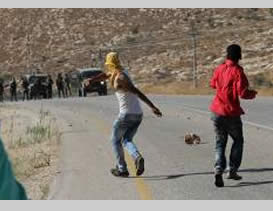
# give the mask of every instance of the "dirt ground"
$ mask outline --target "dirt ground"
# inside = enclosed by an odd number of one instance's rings
[[[28,110],[20,109],[14,105],[0,104],[1,136],[4,142],[5,147],[9,155],[16,177],[24,186],[30,199],[46,199],[48,195],[50,185],[55,176],[58,172],[58,166],[60,139],[61,135],[56,125],[56,121],[50,113],[42,110],[38,113]]]
[[[178,82],[174,81],[176,82],[168,82],[154,83],[141,85],[140,90],[147,94],[148,94],[173,95],[213,95],[216,91],[209,87],[209,84],[204,81],[199,81],[197,88],[194,88],[192,82]],[[273,87],[267,87],[269,88],[263,87],[258,87],[260,88],[254,87],[249,87],[258,91],[258,92],[260,96],[273,96]]]

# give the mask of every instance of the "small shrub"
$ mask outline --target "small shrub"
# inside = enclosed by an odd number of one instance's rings
[[[42,200],[47,198],[48,195],[50,190],[50,186],[47,184],[44,185],[43,183],[41,186],[40,184],[40,189],[42,193],[42,197],[41,198]]]
[[[32,127],[28,127],[27,130],[26,134],[31,136],[29,137],[33,138],[31,139],[33,140],[31,144],[38,143],[40,143],[45,140],[49,137],[50,137],[50,126],[46,125],[46,126],[38,124],[37,125]]]
[[[258,21],[263,19],[257,14],[258,8],[249,8],[248,11],[247,18],[250,19]]]
[[[265,75],[263,74],[258,74],[254,76],[253,79],[253,83],[255,87],[272,87],[273,85],[272,81]]]
[[[51,160],[51,155],[47,152],[43,151],[45,150],[42,150],[38,151],[38,152],[34,154],[33,161],[33,166],[35,169],[50,166]]]
[[[214,19],[211,17],[209,17],[207,21],[208,21],[208,24],[210,28],[215,28],[215,26]]]
[[[269,8],[269,12],[273,17],[273,8]]]
[[[126,38],[127,43],[132,43],[136,42],[136,38],[129,36]]]
[[[139,32],[139,25],[135,25],[137,26],[133,26],[131,30],[132,34],[138,34]]]

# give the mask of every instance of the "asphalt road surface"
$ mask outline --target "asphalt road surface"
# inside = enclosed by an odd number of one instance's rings
[[[20,102],[16,103],[22,108],[38,111],[42,105],[43,110],[49,111],[56,116],[63,133],[61,151],[60,171],[51,188],[49,199],[158,199],[240,199],[273,199],[273,108],[273,98],[259,97],[253,101],[241,101],[246,113],[243,117],[245,142],[243,160],[239,174],[244,177],[242,181],[225,180],[225,188],[215,188],[214,183],[213,171],[214,159],[214,133],[208,109],[212,96],[150,96],[153,102],[161,109],[164,116],[160,118],[154,116],[146,105],[142,104],[144,111],[144,118],[136,136],[135,141],[145,159],[145,171],[142,177],[134,177],[134,165],[131,159],[127,155],[129,170],[131,174],[129,178],[119,178],[112,176],[109,170],[115,165],[110,139],[112,123],[118,114],[118,106],[116,98],[112,96],[99,97],[94,96],[90,97]],[[201,144],[193,146],[184,144],[184,134],[193,132],[201,136]],[[231,139],[226,151],[230,151]]]

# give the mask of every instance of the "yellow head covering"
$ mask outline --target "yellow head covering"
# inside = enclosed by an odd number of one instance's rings
[[[116,52],[111,52],[106,55],[106,60],[105,64],[107,71],[111,71],[112,72],[114,70],[119,70],[121,71],[123,69],[120,63],[119,56],[118,58],[118,53]]]
[[[110,83],[114,88],[116,87],[115,84],[116,79],[120,72],[122,72],[123,68],[120,63],[119,57],[117,52],[111,52],[106,55],[106,60],[105,64],[106,74],[109,75],[110,75]]]

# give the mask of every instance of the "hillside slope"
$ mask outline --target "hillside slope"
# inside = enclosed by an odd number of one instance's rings
[[[73,71],[77,67],[95,66],[102,63],[105,53],[114,48],[119,51],[124,65],[129,66],[134,79],[141,85],[157,83],[161,81],[167,82],[188,81],[192,80],[192,57],[193,53],[191,32],[196,33],[197,73],[198,80],[206,80],[211,75],[213,68],[224,59],[226,45],[236,42],[243,47],[243,59],[241,63],[249,75],[265,74],[266,77],[260,75],[261,81],[253,78],[255,85],[265,85],[272,86],[273,56],[273,32],[272,25],[273,13],[272,9],[177,9],[61,9],[0,9],[0,66],[2,74],[8,74],[15,73],[19,75],[26,72],[33,72],[37,70],[50,73],[65,72]]]

